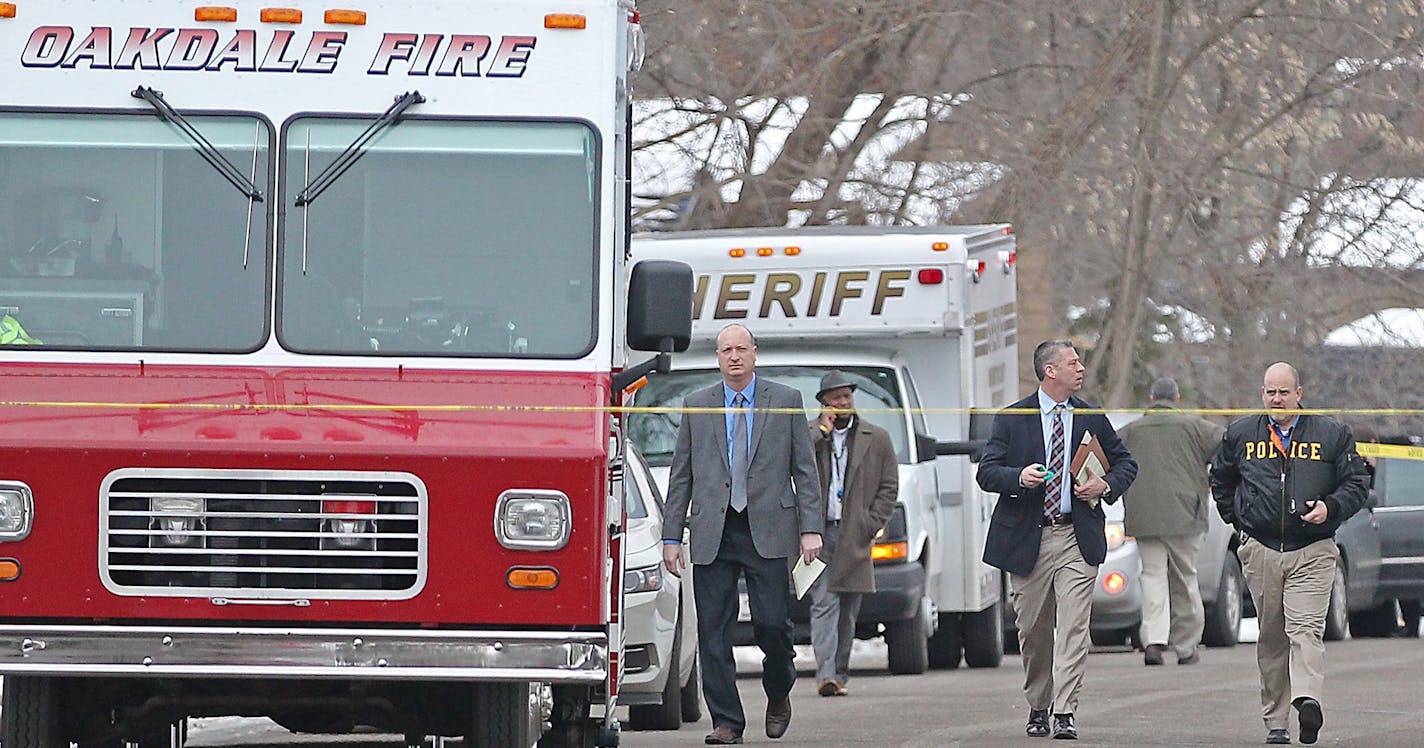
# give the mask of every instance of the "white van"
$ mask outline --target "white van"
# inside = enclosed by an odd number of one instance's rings
[[[720,380],[712,344],[718,331],[729,322],[744,324],[758,339],[757,375],[800,389],[811,418],[819,407],[814,398],[822,374],[835,368],[857,383],[856,406],[863,417],[890,432],[899,462],[900,493],[894,516],[875,547],[876,592],[865,598],[856,635],[886,637],[892,673],[919,673],[930,667],[997,667],[1003,654],[1001,574],[980,561],[994,496],[983,493],[974,482],[969,409],[994,410],[1015,400],[1018,383],[1014,235],[1007,225],[922,227],[844,227],[786,230],[729,230],[638,235],[633,240],[634,259],[676,259],[692,265],[696,282],[692,348],[675,360],[673,373],[652,377],[636,396],[636,406],[679,406],[686,395]],[[629,417],[629,433],[664,484],[679,420],[677,413],[643,413]],[[799,639],[809,640],[805,600],[792,605]]]

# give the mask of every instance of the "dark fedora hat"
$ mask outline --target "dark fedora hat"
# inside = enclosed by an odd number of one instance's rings
[[[816,394],[816,400],[821,401],[824,394],[832,390],[848,387],[853,391],[857,389],[857,385],[851,380],[849,376],[842,372],[833,370],[825,374],[822,378],[820,384],[820,388]]]

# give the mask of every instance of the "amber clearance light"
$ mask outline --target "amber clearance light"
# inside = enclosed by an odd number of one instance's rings
[[[872,561],[893,560],[902,560],[908,558],[908,541],[900,542],[877,544],[872,547]]]
[[[265,8],[260,11],[260,20],[264,23],[277,23],[300,24],[303,19],[303,13],[300,9],[290,8]]]
[[[558,583],[558,574],[556,570],[545,567],[513,567],[507,573],[507,584],[513,589],[527,589],[546,590],[555,588]]]
[[[19,578],[21,571],[20,564],[16,559],[0,559],[0,582],[9,582]]]
[[[234,7],[220,6],[201,6],[195,9],[195,20],[201,22],[237,22],[237,9]]]
[[[587,25],[587,17],[581,14],[559,13],[551,13],[544,16],[544,24],[545,28],[554,29],[558,28],[567,29],[585,29]]]
[[[0,17],[7,18],[14,18],[16,15],[17,7],[14,3],[4,2],[0,2]]]
[[[367,21],[367,16],[366,12],[358,10],[340,9],[334,9],[325,11],[324,18],[325,23],[330,24],[365,25]]]

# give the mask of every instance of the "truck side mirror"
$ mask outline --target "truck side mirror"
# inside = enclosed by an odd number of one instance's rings
[[[690,345],[693,301],[693,271],[687,263],[669,260],[643,260],[633,266],[630,278],[627,309],[627,343],[632,350],[657,351],[657,356],[613,374],[612,391],[615,395],[651,372],[668,373],[671,369],[671,353],[685,351]]]
[[[693,271],[689,265],[680,261],[651,259],[638,262],[632,268],[628,295],[627,318],[627,341],[632,350],[667,352],[683,352],[689,347],[691,336],[693,297]]]
[[[992,424],[993,414],[980,411],[976,409],[970,412],[969,439],[961,441],[939,441],[934,443],[934,455],[968,455],[971,461],[977,462],[981,459],[983,449],[986,445],[992,430]]]

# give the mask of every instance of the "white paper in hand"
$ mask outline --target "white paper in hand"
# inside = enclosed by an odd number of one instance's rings
[[[805,563],[804,557],[799,556],[792,570],[792,575],[797,599],[802,599],[811,586],[826,568],[826,564],[818,558],[813,559],[810,564]]]

